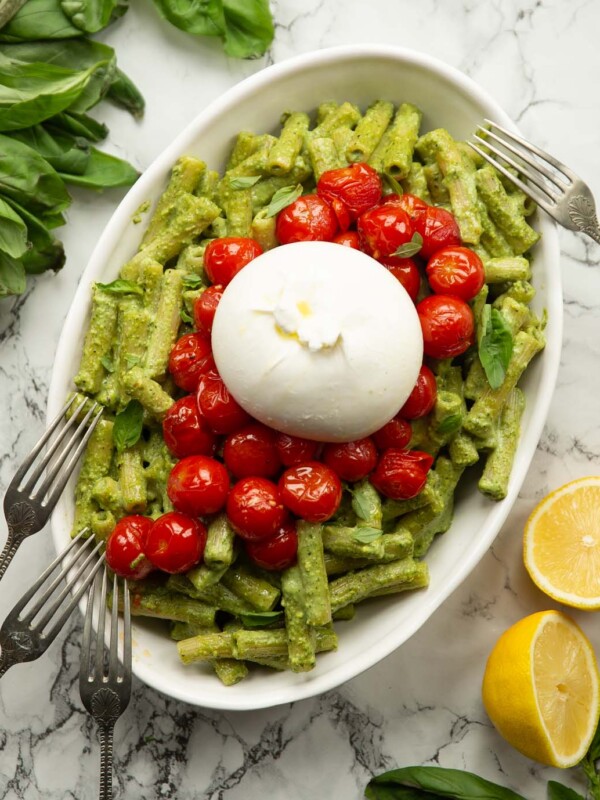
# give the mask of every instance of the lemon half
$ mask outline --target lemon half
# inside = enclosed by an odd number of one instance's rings
[[[559,611],[544,611],[529,616],[516,623],[499,638],[487,662],[482,689],[484,706],[495,727],[508,742],[523,754],[541,763],[564,768],[576,765],[585,754],[593,738],[600,714],[599,675],[594,651],[585,635],[571,618]]]

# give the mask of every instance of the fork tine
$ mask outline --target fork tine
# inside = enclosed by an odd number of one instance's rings
[[[503,174],[527,195],[533,199],[541,208],[551,215],[553,215],[553,206],[538,192],[529,185],[525,184],[521,179],[511,173],[501,164],[496,161],[486,152],[473,143],[469,141],[469,146],[496,169]]]
[[[486,139],[481,138],[476,133],[474,137],[476,142],[482,145],[520,173],[526,177],[529,182],[547,195],[549,199],[555,202],[560,198],[559,194],[551,190],[551,187],[544,183],[535,173],[527,169],[527,166],[532,166],[534,170],[536,166],[523,157],[523,163],[519,163],[509,155],[497,148]]]
[[[525,140],[522,137],[492,121],[485,119],[485,123],[495,128],[500,131],[509,138],[518,143],[551,165],[557,170],[565,175],[571,182],[575,182],[579,180],[577,175],[563,163],[532,143]]]
[[[19,487],[22,479],[39,453],[45,445],[53,432],[64,418],[64,416],[78,396],[74,394],[72,398],[66,403],[47,429],[34,446],[24,461],[20,466],[14,476],[11,486]]]
[[[107,572],[105,568],[103,573],[102,580],[101,596],[99,610],[99,614],[96,635],[95,670],[94,671],[96,680],[101,680],[104,676],[104,643],[106,616],[107,582]]]
[[[50,630],[43,635],[44,640],[49,644],[53,641],[56,636],[72,613],[84,593],[96,575],[98,571],[104,562],[104,554],[101,555],[97,562],[86,576],[77,590],[73,595],[71,600]]]
[[[39,497],[43,499],[45,495],[67,459],[74,445],[78,442],[82,431],[85,430],[92,415],[98,406],[95,401],[92,406],[81,421],[81,422],[72,432],[70,437],[64,446],[60,454],[47,473],[41,485],[31,496],[32,499]],[[36,471],[36,482],[41,474],[41,472],[49,463],[50,457],[54,454],[50,451],[57,449],[53,446],[45,456]],[[28,481],[28,486],[34,487],[35,481]],[[72,417],[69,423],[75,418],[76,417]],[[62,441],[62,434],[59,441]]]
[[[70,578],[68,578],[68,573],[73,566],[74,562],[68,565],[55,579],[45,592],[38,598],[36,606],[23,618],[31,624],[34,618],[44,609],[44,615],[38,620],[37,620],[34,627],[41,633],[46,626],[60,607],[65,598],[70,592],[73,586],[84,573],[87,568],[104,543],[99,541],[82,563],[77,569],[76,573]],[[52,596],[54,590],[64,577],[66,584],[57,597],[47,608],[46,605]]]
[[[76,449],[62,469],[62,474],[59,475],[62,464],[58,464],[48,476],[47,480],[50,485],[54,479],[58,478],[58,481],[47,498],[43,499],[41,505],[45,508],[51,510],[57,502],[65,487],[80,457],[103,414],[103,410],[101,407],[90,424],[89,423],[88,429]]]
[[[478,129],[486,134],[485,142],[488,147],[490,147],[487,137],[491,137],[509,151],[515,155],[525,163],[529,165],[551,182],[563,193],[568,189],[570,184],[560,179],[558,175],[550,170],[541,162],[528,155],[530,151],[517,148],[508,141],[499,136],[492,130],[486,130],[481,125]]]
[[[91,673],[91,644],[93,621],[93,616],[98,583],[97,575],[95,575],[87,596],[86,612],[82,639],[81,652],[80,681],[89,680]]]
[[[116,574],[113,574],[113,581],[111,618],[111,627],[109,653],[108,676],[116,679],[118,675],[119,671],[118,642],[118,603],[119,589]]]
[[[124,633],[123,659],[124,681],[131,681],[132,648],[131,631],[131,620],[130,597],[128,584],[126,580],[123,581],[123,611]]]

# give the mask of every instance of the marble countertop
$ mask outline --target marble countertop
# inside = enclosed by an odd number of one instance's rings
[[[575,477],[600,472],[600,432],[597,399],[600,394],[600,248],[582,236],[561,231],[565,295],[565,328],[561,371],[545,429],[522,492],[499,537],[474,572],[412,639],[370,671],[322,697],[260,712],[224,713],[188,707],[135,683],[132,702],[116,729],[117,797],[225,800],[359,798],[370,775],[392,767],[423,763],[468,769],[515,789],[532,800],[545,797],[547,779],[563,780],[582,790],[579,775],[540,767],[512,750],[494,731],[481,705],[480,685],[486,658],[499,634],[520,617],[555,605],[534,588],[521,565],[521,538],[524,522],[536,501],[550,490]],[[244,63],[225,59],[217,42],[192,39],[161,22],[148,0],[133,0],[130,12],[103,36],[117,51],[120,65],[139,83],[148,101],[142,123],[107,105],[98,112],[111,129],[110,148],[143,169],[206,104],[241,79],[271,63],[317,48],[362,41],[395,44],[430,53],[465,71],[498,99],[524,132],[581,174],[600,198],[600,105],[589,89],[592,77],[600,75],[600,51],[591,34],[600,28],[600,6],[592,0],[419,0],[275,0],[276,38],[268,57]],[[81,621],[76,618],[42,660],[10,671],[0,683],[0,799],[96,798],[98,748],[93,725],[81,706],[77,684]],[[121,193],[112,192],[96,197],[77,192],[66,229],[61,230],[69,260],[61,274],[41,276],[20,299],[0,303],[0,493],[6,487],[15,468],[43,429],[47,391],[58,335],[82,270]],[[50,558],[51,545],[47,531],[26,542],[2,584],[1,614]],[[574,614],[599,649],[600,627],[590,615]]]

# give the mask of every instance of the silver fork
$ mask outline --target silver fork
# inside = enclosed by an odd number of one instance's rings
[[[131,691],[131,627],[129,591],[125,580],[122,591],[123,625],[122,659],[119,659],[119,586],[116,575],[113,576],[112,605],[110,616],[110,640],[108,653],[105,648],[105,625],[107,614],[107,572],[105,568],[101,581],[96,580],[89,592],[84,627],[79,682],[81,699],[85,707],[97,722],[100,741],[100,783],[99,800],[112,800],[113,744],[114,725],[129,703]],[[95,620],[96,636],[91,635]]]
[[[32,586],[20,599],[11,610],[0,628],[0,677],[14,664],[36,660],[45,652],[65,623],[102,564],[104,556],[97,557],[103,542],[95,544],[92,536],[81,543],[82,537],[90,531],[85,528],[49,566]],[[60,566],[61,570],[46,587],[46,582]]]
[[[486,119],[489,129],[479,126],[474,136],[475,142],[469,142],[470,146],[482,157],[509,179],[561,225],[571,230],[583,232],[600,244],[600,227],[597,218],[594,199],[591,190],[572,170],[551,155],[512,132]],[[527,179],[526,183],[507,169],[507,164]],[[496,155],[495,160],[489,153]]]
[[[83,399],[73,411],[71,418],[61,427],[56,437],[38,461],[38,457],[71,408],[78,395],[74,395],[66,404],[19,467],[7,490],[4,500],[4,511],[8,527],[8,537],[0,556],[0,580],[22,542],[29,536],[39,531],[44,527],[102,414],[103,408],[95,401],[77,426],[78,415],[84,410],[87,399]],[[81,434],[87,427],[84,437],[80,438]]]

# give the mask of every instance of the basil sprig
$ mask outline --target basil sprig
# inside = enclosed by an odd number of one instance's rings
[[[521,795],[509,789],[482,778],[470,772],[439,767],[419,766],[412,766],[389,771],[372,779],[367,786],[365,793],[368,800],[434,800],[434,798],[452,798],[456,800],[526,800]]]
[[[398,181],[392,176],[386,173],[384,173],[383,177],[386,182],[392,190],[392,194],[393,193],[400,196],[404,194],[404,190]]]
[[[270,218],[277,214],[300,197],[303,190],[302,184],[298,184],[295,186],[291,186],[283,187],[275,192],[266,211],[265,216]]]
[[[238,189],[243,189],[250,188],[256,184],[260,180],[261,176],[240,176],[238,177],[234,177],[229,179],[229,183],[231,188]]]
[[[240,619],[245,627],[250,628],[263,627],[283,619],[283,611],[266,611],[264,612],[249,612],[244,614],[240,614]]]
[[[113,439],[118,452],[122,452],[126,449],[135,445],[140,438],[142,432],[143,422],[143,407],[139,401],[132,399],[128,404],[123,411],[119,412],[115,417],[113,428]]]
[[[492,389],[497,389],[503,383],[513,350],[513,337],[510,329],[501,313],[487,303],[483,308],[478,346],[479,357],[489,383]]]
[[[421,249],[423,243],[423,239],[420,233],[414,232],[410,242],[407,242],[399,246],[395,252],[391,255],[403,258],[408,258],[417,254]]]
[[[357,527],[352,534],[352,538],[356,541],[367,544],[372,542],[382,536],[383,530],[371,527],[366,526],[362,527]]]
[[[140,285],[128,280],[122,279],[117,279],[109,283],[96,283],[97,286],[104,291],[113,294],[136,294],[141,295],[143,294],[143,290]]]

